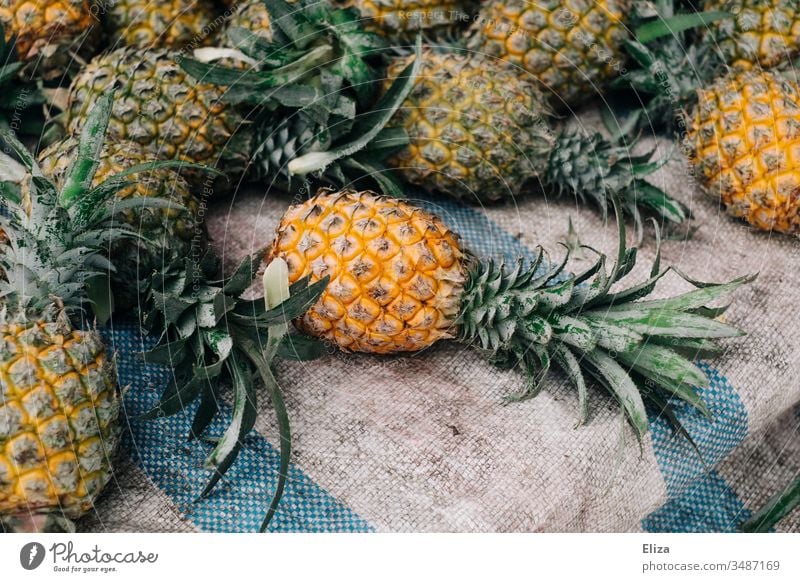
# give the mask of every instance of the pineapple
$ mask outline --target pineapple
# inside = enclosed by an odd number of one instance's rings
[[[170,48],[177,49],[189,46],[193,47],[209,44],[215,31],[215,8],[211,0],[160,0],[156,2],[149,0],[112,0],[103,14],[104,24],[113,46],[125,45],[140,48]]]
[[[719,70],[718,51],[705,43],[689,47],[671,32],[671,11],[663,26],[663,35],[650,47],[637,42],[630,43],[630,51],[639,68],[629,75],[631,87],[638,92],[651,95],[656,108],[647,104],[649,120],[657,114],[675,119],[678,132],[682,134],[685,153],[703,190],[722,201],[731,215],[745,220],[757,229],[793,235],[800,234],[800,197],[796,175],[800,165],[800,155],[794,143],[800,134],[800,91],[795,81],[785,79],[776,71],[734,69],[720,77],[716,77]],[[686,19],[687,15],[681,14],[674,18]]]
[[[138,198],[158,199],[175,203],[181,208],[149,208],[129,207],[117,213],[117,218],[139,233],[143,240],[125,239],[113,242],[110,249],[110,255],[116,269],[111,278],[117,308],[129,308],[135,306],[138,298],[135,285],[163,265],[164,257],[173,252],[186,255],[194,243],[204,240],[204,230],[198,218],[199,204],[186,181],[171,168],[160,168],[132,176],[131,184],[115,193],[115,201]],[[143,147],[133,142],[119,142],[108,139],[99,153],[93,186],[97,186],[112,177],[149,161],[150,157]],[[38,161],[43,173],[59,187],[63,186],[78,152],[79,140],[74,137],[69,137],[48,147],[39,154]]]
[[[594,201],[604,212],[609,206],[608,191],[617,192],[624,198],[625,208],[638,218],[639,208],[654,212],[671,221],[680,222],[688,218],[688,210],[645,181],[644,177],[652,168],[647,169],[642,159],[632,158],[624,148],[613,145],[598,134],[582,135],[571,131],[557,132],[551,124],[550,111],[534,81],[521,76],[511,65],[496,62],[484,55],[428,49],[423,51],[421,69],[414,88],[389,125],[403,128],[411,142],[388,161],[406,180],[427,190],[482,203],[514,198],[522,192],[525,185],[537,179],[550,193],[570,193]],[[417,57],[396,58],[386,75],[391,79]]]
[[[1,189],[8,218],[2,218],[4,238],[0,253],[2,307],[0,311],[0,524],[12,530],[37,530],[69,527],[69,521],[88,511],[112,475],[111,457],[117,442],[120,403],[113,360],[98,333],[83,312],[88,307],[87,282],[111,267],[102,252],[102,242],[122,235],[102,206],[113,191],[103,194],[87,190],[85,183],[92,178],[92,154],[104,120],[92,115],[81,141],[82,151],[70,173],[66,187],[60,190],[44,178],[28,153],[9,131],[1,131],[4,142],[12,147],[32,173],[25,180],[30,193],[25,205],[19,205],[11,187]],[[107,101],[98,106],[100,116],[109,109]],[[92,197],[93,205],[80,204],[84,196]]]
[[[304,25],[282,31],[288,39],[279,50],[260,39],[252,46],[253,56],[238,49],[205,47],[195,51],[196,58],[161,49],[141,52],[127,47],[95,58],[75,79],[70,88],[65,124],[70,132],[79,131],[89,107],[100,93],[115,85],[119,87],[109,132],[114,139],[134,141],[159,158],[219,167],[229,177],[228,185],[236,185],[248,171],[254,179],[286,179],[286,163],[293,157],[309,151],[318,151],[348,140],[350,130],[359,139],[373,135],[373,125],[363,129],[356,122],[365,122],[372,95],[378,91],[379,68],[364,59],[374,60],[376,49],[383,45],[380,38],[359,28],[355,15],[320,4],[312,10],[290,13],[290,19]],[[220,66],[217,62],[235,60],[237,56],[254,70]],[[185,177],[198,186],[206,175],[184,169]],[[201,184],[204,190],[225,185],[206,181]]]
[[[87,112],[97,98],[111,87],[118,87],[108,134],[111,140],[136,142],[151,154],[161,159],[183,161],[210,166],[218,164],[230,175],[240,175],[244,170],[251,147],[242,132],[236,133],[245,121],[237,109],[221,100],[225,88],[193,80],[176,62],[176,54],[164,49],[142,51],[131,48],[122,48],[97,57],[72,81],[66,113],[66,127],[71,134],[83,127]],[[183,170],[191,182],[201,183],[207,174]]]
[[[626,22],[632,7],[631,0],[504,0],[497,2],[484,2],[481,12],[470,30],[469,48],[506,61],[520,67],[543,85],[551,102],[557,106],[572,105],[600,92],[608,81],[624,71],[624,59],[623,42],[629,37]]]
[[[686,150],[697,177],[707,192],[722,201],[731,215],[744,219],[758,229],[794,235],[800,234],[800,120],[800,91],[796,85],[768,71],[730,73],[698,91],[696,107],[690,117],[686,138]]]
[[[86,0],[0,0],[0,23],[3,29],[6,42],[15,39],[14,43],[19,60],[36,68],[37,75],[48,79],[63,76],[65,66],[71,65],[75,55],[85,56],[92,54],[97,44],[98,24],[92,10],[92,1]]]
[[[703,8],[708,11],[721,11],[733,14],[733,18],[719,20],[711,28],[710,37],[703,41],[715,43],[727,63],[736,69],[745,70],[756,68],[769,68],[789,63],[800,54],[800,12],[797,0],[707,0]]]
[[[586,414],[585,371],[617,396],[640,438],[648,429],[643,398],[663,408],[668,405],[665,396],[674,395],[708,413],[694,387],[708,386],[708,379],[685,355],[717,352],[716,339],[741,335],[736,328],[711,318],[720,311],[702,308],[709,302],[727,294],[748,280],[744,278],[720,285],[697,284],[697,289],[671,298],[645,300],[663,274],[656,266],[648,283],[609,292],[634,266],[636,254],[624,248],[624,224],[618,218],[621,246],[616,264],[607,272],[605,255],[592,268],[576,276],[563,272],[566,261],[558,266],[547,265],[541,252],[532,266],[519,262],[510,267],[480,260],[463,247],[457,234],[448,229],[439,218],[408,202],[367,192],[322,190],[314,198],[290,208],[281,219],[269,256],[287,262],[289,281],[330,279],[319,300],[297,323],[300,329],[349,351],[388,354],[421,350],[445,338],[481,348],[493,362],[506,366],[520,366],[529,375],[525,389],[510,398],[517,400],[536,395],[553,364],[563,370],[579,388],[582,421]]]

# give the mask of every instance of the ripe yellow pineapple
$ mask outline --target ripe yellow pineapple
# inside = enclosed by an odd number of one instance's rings
[[[706,191],[721,199],[731,214],[744,219],[759,229],[790,234],[800,234],[800,92],[795,84],[767,70],[728,74],[698,92],[698,101],[690,120],[687,136],[689,157]]]
[[[721,11],[733,14],[733,18],[727,18],[716,21],[711,27],[711,36],[703,41],[716,43],[726,62],[737,69],[748,70],[754,67],[769,68],[792,61],[800,52],[800,7],[797,0],[707,0],[703,8],[708,11]]]
[[[15,46],[19,60],[28,63],[36,62],[38,75],[48,78],[63,75],[65,66],[70,64],[75,54],[86,55],[92,53],[95,48],[99,26],[93,13],[91,0],[0,0],[0,23],[3,28],[6,42],[15,37]]]
[[[631,156],[627,149],[611,142],[598,133],[580,133],[569,130],[557,131],[551,123],[552,115],[535,81],[508,63],[498,62],[482,54],[426,49],[421,53],[421,68],[414,87],[388,125],[404,129],[410,142],[387,161],[408,181],[427,190],[471,201],[488,202],[512,199],[527,187],[543,186],[547,194],[576,196],[581,202],[591,201],[604,211],[610,207],[610,192],[622,197],[625,210],[638,219],[641,210],[657,214],[669,221],[680,222],[690,216],[686,208],[647,182],[644,177],[655,167]],[[388,69],[387,77],[392,80],[416,58],[398,57]]]
[[[301,318],[302,329],[352,351],[383,353],[420,350],[439,340],[454,337],[461,295],[466,282],[466,258],[456,234],[446,228],[438,218],[413,207],[410,203],[360,194],[345,192],[338,196],[326,195],[318,198],[316,203],[293,206],[285,214],[275,242],[274,253],[287,261],[291,282],[313,273],[317,279],[329,274],[332,280],[321,301]]]
[[[25,530],[61,529],[90,509],[112,474],[111,457],[117,441],[119,405],[114,362],[100,336],[87,319],[88,296],[86,283],[112,266],[103,255],[103,245],[119,236],[110,213],[101,210],[114,191],[94,195],[85,184],[92,180],[92,152],[102,136],[109,108],[107,98],[93,111],[81,140],[81,153],[65,187],[59,191],[51,181],[45,180],[22,144],[8,130],[1,130],[4,142],[14,150],[28,169],[26,190],[30,195],[24,204],[18,204],[18,192],[4,184],[0,191],[6,212],[1,221],[5,237],[0,248],[0,294],[2,301],[0,308],[0,529]],[[95,205],[75,204],[92,194]],[[97,296],[97,305],[108,301]]]
[[[685,135],[684,150],[703,189],[720,200],[732,215],[744,219],[758,229],[794,235],[800,234],[800,178],[800,151],[796,143],[800,134],[800,90],[791,72],[784,76],[776,70],[761,70],[758,61],[749,60],[754,54],[741,53],[750,64],[743,64],[718,78],[720,53],[715,45],[707,43],[689,45],[686,36],[672,33],[671,24],[704,15],[674,14],[670,10],[659,34],[652,38],[658,42],[651,47],[636,42],[631,53],[638,67],[627,78],[630,86],[644,97],[650,95],[649,103],[644,99],[648,123],[662,121],[675,123]],[[747,24],[756,27],[768,21],[756,19]],[[772,62],[769,49],[758,56]],[[781,11],[775,10],[775,24],[782,21]],[[766,3],[747,3],[750,7],[766,5]]]
[[[74,519],[87,512],[111,476],[111,456],[117,442],[119,403],[113,362],[97,331],[75,329],[63,312],[56,308],[31,321],[20,314],[3,311],[0,317],[0,498],[0,523],[6,518],[10,527],[50,527],[43,520],[45,515],[58,509],[65,518]]]
[[[574,104],[600,92],[605,83],[624,70],[623,42],[630,37],[625,24],[632,5],[630,0],[505,0],[497,2],[485,2],[471,29],[471,36],[468,42],[470,48],[507,61],[518,66],[541,82],[551,102],[558,106]]]
[[[113,0],[102,13],[105,26],[108,32],[112,46],[124,45],[141,48],[181,48],[187,46],[195,47],[210,44],[216,31],[215,18],[215,9],[212,0]]]
[[[553,364],[562,368],[575,384],[581,396],[582,420],[585,416],[585,382],[583,368],[602,379],[619,398],[631,422],[641,436],[648,428],[642,397],[664,404],[657,391],[681,397],[708,413],[693,387],[709,385],[706,376],[680,353],[717,350],[713,339],[741,335],[737,329],[707,316],[713,311],[697,309],[748,281],[746,277],[723,285],[705,286],[680,296],[658,300],[638,301],[651,293],[657,280],[610,294],[611,287],[626,276],[635,263],[635,254],[620,248],[621,262],[607,272],[605,255],[580,277],[563,272],[564,265],[547,265],[541,254],[530,266],[520,261],[511,267],[478,260],[464,248],[458,236],[432,214],[403,200],[378,196],[370,192],[322,190],[313,198],[286,211],[268,256],[286,261],[290,283],[309,277],[311,282],[330,279],[318,302],[296,322],[303,331],[331,342],[345,350],[386,354],[421,350],[442,339],[452,338],[484,350],[495,364],[521,367],[528,375],[527,387],[513,399],[536,395]],[[624,224],[617,214],[621,240],[625,241]],[[651,388],[639,390],[647,380]]]

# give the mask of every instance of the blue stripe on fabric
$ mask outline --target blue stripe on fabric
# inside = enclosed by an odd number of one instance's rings
[[[650,423],[655,455],[665,480],[669,502],[641,522],[644,531],[709,532],[735,531],[735,526],[748,518],[749,513],[734,492],[714,470],[707,474],[697,454],[686,440],[675,434],[666,419],[650,417]],[[710,380],[710,387],[698,390],[714,418],[713,423],[683,401],[672,399],[678,418],[694,439],[708,467],[720,462],[742,442],[748,431],[748,415],[742,400],[729,381],[705,363],[699,363]]]
[[[736,532],[739,525],[752,516],[752,512],[748,510],[732,489],[717,472],[712,470],[709,474],[697,480],[679,497],[669,501],[642,521],[644,531],[656,533],[704,533],[708,532],[727,533]]]
[[[447,226],[459,234],[465,242],[467,247],[479,256],[486,258],[504,259],[509,262],[513,262],[522,257],[532,260],[536,257],[531,249],[487,217],[485,212],[460,204],[453,200],[425,195],[414,199],[414,203],[439,216]]]
[[[734,505],[735,495],[718,475],[708,482],[705,466],[689,443],[682,436],[676,435],[667,421],[652,410],[649,416],[654,452],[671,501],[667,504],[678,512],[671,523],[674,531],[718,531],[713,529],[703,529],[704,525],[710,523],[705,517],[708,502]],[[700,366],[709,378],[710,387],[698,390],[714,417],[713,423],[682,400],[675,398],[670,399],[678,418],[695,441],[707,466],[715,466],[743,441],[748,431],[748,415],[741,398],[728,380],[719,371],[701,361]],[[533,260],[535,252],[490,220],[485,213],[439,198],[422,197],[420,201],[422,205],[441,216],[449,226],[461,234],[469,247],[482,256],[502,257],[510,261],[522,256]],[[655,518],[643,520],[643,527],[655,526],[660,521]],[[720,499],[710,500],[715,493],[722,495]],[[702,496],[692,487],[703,491]]]
[[[711,382],[709,387],[698,390],[713,416],[713,423],[681,399],[671,399],[678,418],[694,439],[707,466],[714,466],[721,461],[743,441],[748,431],[748,417],[746,409],[740,397],[729,381],[717,371],[705,363],[699,363],[699,367],[705,372]],[[695,481],[704,475],[705,470],[699,457],[686,440],[675,434],[666,419],[651,416],[651,432],[657,459],[664,474],[668,495],[673,497],[682,493]]]
[[[129,424],[122,444],[155,484],[170,497],[182,513],[200,529],[209,532],[257,532],[277,483],[279,452],[263,437],[254,431],[248,436],[235,462],[207,499],[194,503],[211,473],[203,468],[203,461],[213,447],[203,441],[186,442],[196,404],[169,418],[146,421],[134,419],[156,404],[170,378],[170,371],[164,367],[143,364],[135,354],[151,347],[155,341],[141,337],[134,325],[122,325],[106,332],[106,339],[116,352],[120,386],[131,387],[124,393],[124,404]],[[270,525],[271,532],[367,532],[373,529],[367,522],[329,494],[293,463],[289,471],[287,487],[277,512]],[[221,435],[231,414],[230,407],[223,407],[207,431],[206,435]]]
[[[192,503],[208,476],[201,464],[211,447],[202,443],[186,443],[185,438],[191,423],[192,408],[185,413],[157,421],[131,422],[131,434],[126,440],[131,452],[154,482],[169,495],[187,516],[205,531],[256,531],[276,482],[278,451],[257,433],[249,436],[241,453],[211,498],[196,504]],[[674,435],[665,420],[651,414],[651,428],[656,458],[665,480],[670,501],[641,523],[649,531],[715,531],[724,531],[724,518],[708,518],[708,505],[724,505],[728,516],[736,507],[735,496],[718,475],[704,477],[702,464],[687,443]],[[710,387],[700,391],[716,419],[713,424],[683,402],[673,400],[680,419],[694,438],[709,465],[716,464],[741,442],[747,432],[747,413],[737,393],[725,377],[709,366],[701,364],[711,381]],[[318,486],[296,466],[292,464],[289,484],[278,513],[272,523],[271,531],[332,531],[352,532],[372,531],[369,524]],[[425,196],[414,201],[441,216],[448,226],[459,232],[469,247],[480,256],[502,258],[512,261],[520,257],[534,259],[535,252],[488,218],[485,213],[447,199]],[[120,384],[134,386],[126,393],[125,402],[129,415],[139,414],[154,404],[169,379],[167,370],[144,366],[135,359],[134,353],[143,349],[139,335],[133,328],[119,328],[110,335],[119,355]],[[209,434],[221,434],[230,411],[225,409],[209,430]]]

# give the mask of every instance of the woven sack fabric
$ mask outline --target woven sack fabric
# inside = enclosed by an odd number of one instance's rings
[[[422,353],[388,358],[333,352],[314,363],[280,362],[277,367],[293,426],[293,458],[289,486],[270,530],[290,532],[705,531],[732,531],[769,497],[799,473],[798,415],[791,407],[800,400],[800,331],[793,313],[800,297],[800,243],[787,237],[756,232],[725,215],[718,202],[701,195],[679,159],[656,173],[653,181],[690,206],[695,215],[693,234],[675,233],[662,246],[663,261],[700,280],[721,281],[757,271],[758,280],[736,292],[727,320],[748,332],[748,336],[727,341],[724,356],[701,364],[712,384],[702,392],[715,418],[711,423],[687,407],[679,406],[681,419],[695,439],[707,464],[656,415],[651,415],[651,432],[640,448],[612,399],[596,388],[591,392],[589,424],[576,429],[577,395],[564,377],[554,374],[540,396],[520,404],[502,406],[502,397],[516,390],[524,379],[519,371],[499,371],[468,347],[446,342]],[[192,409],[169,419],[139,422],[134,416],[154,404],[169,378],[166,370],[141,365],[134,354],[152,344],[129,324],[117,321],[107,333],[117,352],[129,420],[115,478],[93,513],[79,523],[86,531],[257,531],[276,481],[278,462],[275,416],[265,395],[259,402],[259,421],[236,462],[209,499],[194,503],[208,475],[201,462],[212,446],[204,441],[186,442]],[[422,197],[417,201],[440,215],[477,254],[501,258],[532,257],[539,243],[558,258],[570,216],[583,243],[613,255],[617,249],[615,225],[571,200],[532,194],[508,205],[470,208],[439,198]],[[251,189],[212,204],[208,212],[210,234],[228,269],[245,255],[267,246],[289,198]],[[645,280],[654,254],[652,231],[646,234],[632,280]],[[657,289],[660,295],[688,288],[679,277],[668,275]],[[797,512],[780,526],[784,531],[800,531]],[[223,432],[223,418],[209,428],[210,437]]]

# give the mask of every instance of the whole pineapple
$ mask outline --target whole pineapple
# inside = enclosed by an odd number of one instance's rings
[[[798,181],[796,175],[800,167],[800,160],[795,143],[800,133],[800,91],[795,81],[783,78],[779,72],[766,70],[730,70],[720,76],[719,52],[707,44],[692,45],[686,37],[669,32],[673,14],[670,10],[663,37],[646,46],[638,42],[632,43],[632,50],[638,69],[633,69],[629,78],[633,89],[640,93],[640,100],[647,103],[644,95],[659,106],[648,111],[648,116],[658,114],[673,121],[683,135],[684,151],[702,188],[722,202],[731,215],[744,219],[758,229],[796,235],[800,232]],[[675,13],[675,19],[685,19],[691,15]]]
[[[622,44],[629,36],[625,23],[633,5],[629,0],[503,0],[499,2],[485,2],[471,29],[469,48],[506,61],[521,68],[542,83],[550,101],[557,106],[572,105],[600,92],[607,82],[624,71],[625,55]]]
[[[375,64],[377,51],[382,45],[381,38],[360,28],[355,14],[322,4],[296,12],[285,2],[281,4],[287,19],[282,35],[288,39],[277,48],[259,39],[247,43],[252,54],[243,49],[203,47],[194,52],[195,58],[173,51],[120,49],[94,59],[71,84],[65,122],[72,133],[81,128],[90,105],[107,87],[119,87],[109,131],[113,139],[134,141],[159,158],[217,167],[228,176],[227,182],[208,180],[208,174],[188,169],[180,170],[190,182],[206,191],[234,186],[249,172],[254,179],[286,180],[286,163],[298,154],[328,148],[347,139],[349,130],[360,138],[374,130],[372,126],[363,131],[354,122],[363,120],[378,88],[379,67]],[[220,66],[220,61],[247,61],[249,68]]]
[[[800,7],[797,0],[707,0],[703,8],[707,11],[721,11],[733,14],[733,18],[720,19],[711,26],[710,35],[703,41],[715,43],[727,63],[736,69],[769,68],[790,63],[800,52]]]
[[[88,0],[0,0],[0,23],[3,29],[6,42],[15,39],[14,43],[19,60],[36,67],[37,76],[52,78],[63,75],[65,67],[72,64],[75,55],[85,56],[93,53],[97,45],[99,26],[92,9],[92,2]]]
[[[85,317],[88,303],[87,282],[101,275],[112,266],[103,255],[102,242],[120,232],[102,206],[113,191],[101,196],[90,191],[84,183],[92,177],[92,155],[103,122],[92,116],[82,140],[83,150],[71,171],[67,186],[59,191],[53,183],[44,179],[29,154],[10,132],[2,130],[2,138],[22,159],[30,170],[25,191],[31,192],[25,204],[19,204],[10,189],[1,188],[6,214],[1,220],[4,240],[0,248],[0,295],[3,301],[0,310],[0,523],[5,529],[38,530],[69,527],[68,522],[89,510],[112,474],[111,457],[117,442],[119,402],[114,363],[97,331]],[[86,196],[93,196],[94,205],[79,203]],[[107,109],[107,101],[99,109]]]
[[[186,256],[194,243],[203,243],[204,231],[198,218],[199,204],[188,183],[172,169],[162,168],[131,175],[131,184],[116,192],[115,201],[131,200],[135,198],[156,199],[173,202],[181,208],[127,208],[117,213],[117,219],[127,224],[142,237],[142,241],[129,238],[115,241],[108,250],[117,269],[111,276],[117,308],[134,307],[138,298],[136,284],[164,265],[165,258],[174,253]],[[122,142],[107,140],[97,158],[97,168],[92,186],[97,186],[112,177],[146,163],[152,158],[143,147],[133,142]],[[69,137],[41,151],[38,158],[42,172],[60,188],[65,182],[78,153],[79,139]]]
[[[743,278],[724,285],[699,286],[696,290],[672,298],[643,300],[656,287],[657,269],[649,283],[610,293],[611,286],[623,279],[635,264],[635,253],[621,247],[618,262],[607,272],[607,258],[601,255],[594,267],[577,276],[563,272],[566,262],[556,266],[546,264],[542,255],[528,267],[520,261],[510,268],[478,260],[463,247],[459,237],[432,214],[405,201],[364,192],[323,190],[310,200],[289,209],[282,218],[269,255],[287,262],[290,283],[309,276],[312,282],[327,277],[330,282],[315,305],[296,322],[302,330],[347,350],[383,354],[420,350],[449,337],[484,350],[495,364],[521,367],[528,374],[527,388],[513,398],[535,396],[553,364],[563,369],[580,390],[583,420],[586,402],[584,372],[600,379],[619,399],[640,437],[648,429],[643,397],[663,406],[665,395],[676,395],[707,412],[694,387],[709,385],[706,376],[680,353],[717,350],[713,339],[740,335],[740,331],[707,315],[715,311],[701,309],[707,303],[726,294],[745,282]],[[624,227],[618,216],[620,240],[625,241]]]
[[[605,211],[609,206],[609,191],[622,195],[626,210],[638,217],[640,207],[678,223],[688,217],[688,210],[643,180],[646,164],[637,166],[624,148],[615,146],[598,134],[582,135],[569,131],[557,132],[551,124],[551,113],[534,80],[523,76],[509,64],[495,61],[484,55],[426,49],[422,54],[422,64],[415,86],[389,125],[405,129],[410,143],[388,161],[408,181],[429,190],[472,201],[488,202],[512,198],[520,194],[524,186],[538,180],[547,191],[558,194],[569,193],[594,202]],[[413,60],[414,56],[397,58],[390,67],[386,77],[393,78]]]
[[[744,219],[759,229],[796,235],[800,233],[800,93],[797,85],[768,71],[752,71],[727,75],[697,92],[697,103],[690,117],[686,140],[688,155],[705,190],[722,201],[732,215]]]
[[[176,53],[164,49],[141,51],[130,48],[122,48],[100,56],[91,61],[74,80],[70,88],[66,120],[67,129],[72,133],[78,132],[85,122],[87,112],[97,98],[111,87],[118,87],[109,127],[109,140],[135,142],[160,159],[178,160],[211,166],[219,165],[230,175],[241,175],[251,154],[246,132],[236,132],[245,122],[236,107],[222,101],[223,87],[195,81],[176,62]],[[208,180],[208,174],[182,170],[182,174],[193,183]]]
[[[108,32],[112,46],[130,46],[140,48],[178,48],[209,45],[216,30],[220,23],[215,23],[215,8],[211,0],[113,0],[102,14],[105,28]]]

